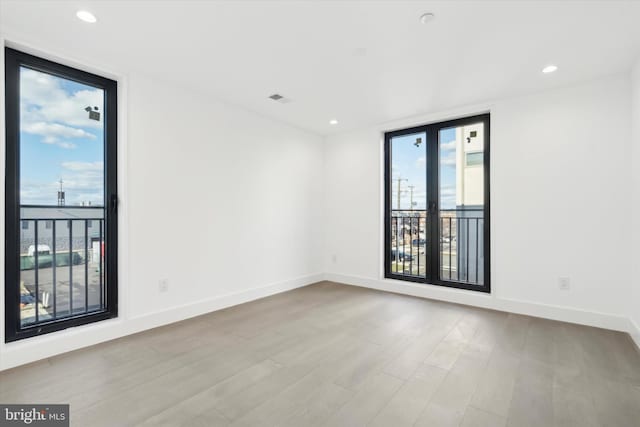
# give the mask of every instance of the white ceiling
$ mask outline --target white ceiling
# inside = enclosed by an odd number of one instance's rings
[[[0,0],[0,31],[46,49],[126,72],[141,72],[199,90],[208,95],[320,134],[329,134],[427,112],[562,86],[628,70],[640,53],[640,2],[580,1],[292,1],[58,1]],[[94,25],[83,23],[74,16],[80,8],[92,11],[99,20]],[[289,104],[282,104],[266,99],[277,92],[293,100]],[[559,71],[548,76],[541,73],[543,65],[557,63]],[[425,26],[418,19],[424,12],[435,12],[436,18]],[[341,121],[336,127],[327,123],[332,117]]]

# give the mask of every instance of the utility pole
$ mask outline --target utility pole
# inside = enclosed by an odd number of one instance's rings
[[[60,179],[59,184],[60,184],[60,188],[58,192],[58,206],[65,206],[65,193],[63,189],[63,181],[64,180]]]
[[[398,177],[397,180],[397,210],[400,210],[401,208],[401,193],[402,195],[401,186],[401,182],[404,181],[408,181],[408,179],[403,179],[400,177]]]
[[[410,210],[413,211],[414,205],[413,197],[414,191],[415,186],[413,185],[409,185],[408,187],[410,190]]]

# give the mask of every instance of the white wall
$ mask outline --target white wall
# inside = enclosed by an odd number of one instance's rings
[[[321,272],[319,218],[317,213],[321,206],[322,139],[261,117],[221,105],[204,96],[165,86],[144,76],[134,75],[129,82],[129,203],[130,261],[131,303],[138,315],[252,288]],[[169,291],[166,295],[156,292],[159,278],[169,279]]]
[[[120,160],[120,316],[116,319],[7,344],[0,332],[0,370],[66,351],[314,282],[322,279],[321,228],[323,138],[218,102],[205,94],[191,92],[132,70],[124,70],[111,77],[119,78]],[[169,291],[158,293],[158,281],[161,277],[169,280]],[[1,294],[0,311],[5,307]]]
[[[631,305],[630,310],[630,319],[634,328],[632,335],[640,348],[640,263],[637,261],[640,260],[640,58],[636,63],[631,73],[632,93],[632,154],[631,158],[633,175],[632,180],[632,200],[633,204],[632,211],[632,281],[631,279],[632,292],[630,300]]]
[[[325,154],[325,267],[329,278],[354,284],[617,329],[628,330],[628,308],[631,247],[628,235],[631,218],[629,76],[616,76],[578,86],[391,123],[329,138]],[[382,279],[382,135],[384,131],[489,111],[491,115],[491,196],[492,295]],[[571,277],[571,290],[563,291],[557,287],[559,276]]]

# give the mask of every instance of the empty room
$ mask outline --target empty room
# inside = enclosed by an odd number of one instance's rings
[[[0,0],[0,149],[1,173],[0,255],[0,426],[219,426],[640,427],[640,2],[634,1],[150,0]]]

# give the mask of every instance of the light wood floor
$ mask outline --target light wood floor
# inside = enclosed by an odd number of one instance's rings
[[[325,426],[516,426],[624,426],[640,426],[640,356],[626,334],[587,327],[409,297],[325,282],[46,360],[0,374],[0,403],[71,403],[71,426]]]

